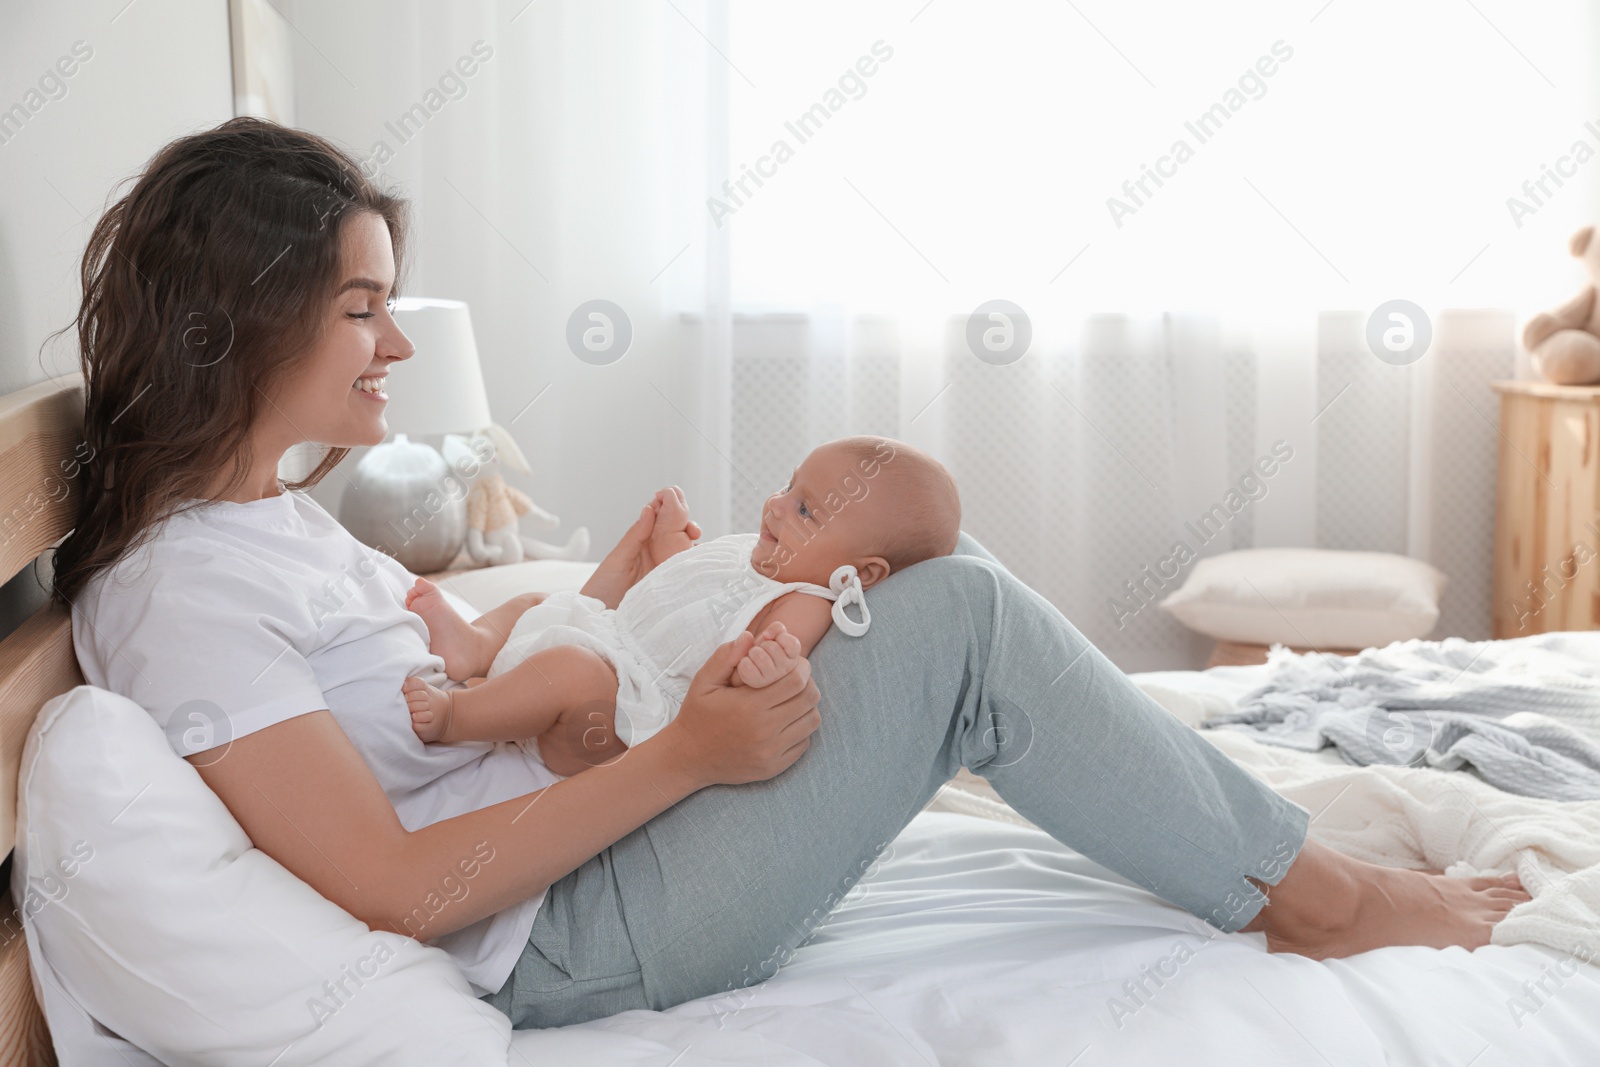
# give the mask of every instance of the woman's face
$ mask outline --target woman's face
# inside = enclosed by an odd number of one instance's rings
[[[380,216],[364,212],[348,218],[342,229],[342,263],[337,292],[326,311],[323,332],[309,356],[272,400],[288,437],[339,447],[381,444],[388,431],[384,416],[387,398],[384,386],[390,365],[413,355],[414,347],[392,318],[388,305],[395,279],[393,252],[387,225]]]

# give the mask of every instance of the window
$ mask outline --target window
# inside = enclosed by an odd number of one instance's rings
[[[1382,3],[1377,0],[1126,5],[1104,0],[855,4],[835,0],[798,6],[735,0],[730,17],[730,140],[725,225],[730,225],[734,306],[753,310],[841,303],[876,311],[965,311],[990,298],[1064,311],[1207,308],[1370,307],[1394,297],[1443,306],[1549,306],[1575,291],[1581,277],[1566,255],[1566,236],[1600,212],[1600,104],[1591,90],[1592,40],[1586,8],[1575,0]]]

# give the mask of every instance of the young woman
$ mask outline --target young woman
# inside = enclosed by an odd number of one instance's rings
[[[406,233],[403,204],[374,187],[347,155],[319,137],[239,118],[167,146],[96,226],[83,261],[78,335],[87,382],[85,438],[92,449],[77,526],[56,553],[56,597],[71,606],[78,654],[88,681],[128,696],[153,714],[259,847],[360,920],[445,947],[480,993],[523,1027],[567,1024],[634,1008],[660,1008],[769,977],[942,784],[962,766],[986,777],[1012,806],[1066,844],[1225,930],[1264,930],[1272,949],[1332,958],[1387,944],[1484,945],[1494,922],[1527,896],[1513,880],[1458,880],[1365,865],[1305,840],[1308,813],[1278,797],[1147,698],[1049,605],[965,535],[957,552],[895,573],[873,590],[873,631],[864,639],[825,637],[798,672],[764,689],[728,685],[751,635],[723,647],[698,673],[677,720],[618,759],[558,783],[513,745],[421,743],[412,730],[401,681],[438,669],[420,619],[400,606],[413,575],[356,542],[304,493],[353,447],[383,440],[386,389],[404,389],[412,347],[390,316]],[[649,505],[584,589],[611,606],[653,565]],[[305,440],[329,447],[307,482],[285,486],[275,474],[284,451]]]

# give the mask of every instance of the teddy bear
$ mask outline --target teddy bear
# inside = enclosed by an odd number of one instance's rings
[[[538,507],[525,493],[507,484],[498,469],[501,461],[523,474],[530,473],[529,465],[509,432],[493,423],[468,439],[454,434],[446,435],[441,450],[452,468],[471,482],[466,500],[468,524],[466,547],[469,556],[480,565],[510,564],[529,559],[583,560],[590,548],[590,534],[586,527],[577,527],[565,545],[555,545],[520,535],[519,516],[531,515],[540,529],[554,529],[561,523],[558,517]]]
[[[1600,304],[1597,300],[1596,280],[1600,278],[1600,240],[1595,240],[1595,227],[1591,225],[1579,230],[1571,239],[1569,248],[1572,255],[1581,259],[1590,281],[1577,296],[1559,308],[1536,316],[1525,326],[1522,338],[1524,348],[1531,354],[1534,369],[1543,377],[1558,384],[1579,385],[1600,382]]]

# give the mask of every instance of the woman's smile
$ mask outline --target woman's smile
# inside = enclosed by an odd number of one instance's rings
[[[385,388],[387,372],[381,374],[361,377],[351,387],[364,397],[381,402],[387,401],[388,397]]]

